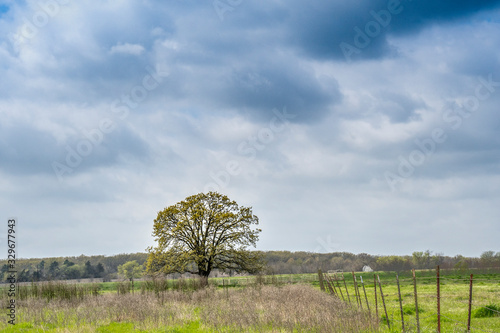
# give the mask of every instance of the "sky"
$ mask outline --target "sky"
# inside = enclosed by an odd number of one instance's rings
[[[0,190],[2,257],[7,257],[7,220],[17,218],[16,250],[19,257],[50,257],[143,252],[153,244],[153,221],[160,210],[199,192],[218,191],[241,205],[252,207],[262,230],[257,250],[369,253],[375,255],[404,255],[427,250],[446,255],[478,256],[486,250],[499,251],[500,215],[500,1],[363,0],[351,1],[248,0],[92,1],[51,0],[0,1]]]

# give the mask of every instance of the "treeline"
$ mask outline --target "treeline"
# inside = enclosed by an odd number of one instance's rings
[[[415,252],[410,256],[380,256],[365,254],[367,253],[355,254],[343,252],[328,253],[324,254],[305,252],[272,251],[264,253],[268,263],[268,273],[277,274],[290,274],[311,273],[316,272],[319,267],[324,271],[332,270],[353,271],[362,271],[365,266],[377,271],[403,271],[413,269],[432,269],[439,265],[444,269],[458,269],[462,270],[473,269],[477,269],[500,268],[500,252],[488,251],[484,252],[479,258],[466,257],[459,255],[453,257],[445,256],[439,253],[434,254],[428,250],[421,252]]]
[[[262,252],[267,263],[266,274],[296,274],[317,272],[319,268],[323,270],[361,271],[365,266],[377,271],[403,271],[413,269],[432,269],[439,265],[444,269],[458,269],[462,270],[500,268],[500,252],[486,251],[478,258],[464,257],[460,255],[452,257],[432,253],[431,251],[415,252],[410,256],[377,256],[364,253],[356,254],[346,252],[324,253],[277,251]],[[118,278],[118,266],[122,265],[127,262],[135,260],[139,265],[143,265],[147,259],[148,253],[137,253],[133,254],[122,254],[111,256],[87,256],[32,259],[21,259],[16,262],[16,268],[19,282],[76,279],[86,279],[101,278],[105,281]],[[5,281],[9,267],[6,260],[1,260],[0,265],[0,276]],[[211,275],[218,276],[228,274],[232,276],[234,272],[215,272]]]
[[[118,278],[118,267],[126,262],[135,260],[141,265],[147,260],[147,253],[136,253],[134,254],[122,254],[111,256],[90,256],[66,257],[34,259],[21,259],[16,261],[16,269],[18,273],[18,281],[22,282],[79,279],[86,279],[101,278],[105,281]],[[0,262],[0,276],[5,280],[9,267],[5,259]]]

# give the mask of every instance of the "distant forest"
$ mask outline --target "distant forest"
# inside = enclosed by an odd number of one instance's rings
[[[290,274],[313,273],[320,269],[324,270],[361,271],[365,265],[376,271],[401,271],[414,269],[431,269],[439,265],[443,269],[457,269],[461,270],[478,269],[500,268],[500,252],[486,251],[478,258],[458,256],[450,257],[428,251],[422,252],[415,252],[410,256],[380,256],[365,254],[355,254],[344,252],[326,253],[326,254],[306,252],[272,251],[262,252],[267,262],[266,274]],[[118,274],[118,266],[135,259],[142,266],[147,259],[148,253],[135,253],[133,254],[120,254],[112,256],[87,256],[29,259],[22,259],[17,261],[18,280],[22,282],[77,279],[102,279],[106,281],[121,278]],[[6,260],[0,260],[2,282],[5,281],[7,273],[9,269]],[[221,276],[234,275],[234,272],[222,272],[214,271],[211,276]]]

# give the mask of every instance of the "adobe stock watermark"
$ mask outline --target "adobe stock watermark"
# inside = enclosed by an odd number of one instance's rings
[[[429,137],[422,140],[416,139],[414,142],[417,147],[406,157],[398,156],[399,163],[397,173],[388,171],[384,173],[385,179],[392,192],[395,191],[398,184],[402,183],[413,175],[416,169],[424,164],[435,152],[438,145],[444,143],[448,138],[444,129],[440,127],[436,127],[431,132]],[[490,98],[492,94],[496,92],[498,87],[500,87],[500,83],[493,80],[492,74],[489,74],[487,79],[480,77],[472,95],[464,97],[462,105],[457,105],[452,109],[446,109],[442,115],[442,120],[449,125],[452,130],[456,130],[460,128],[464,120],[472,116],[480,108],[481,102]]]
[[[321,237],[317,237],[316,241],[320,245],[318,246],[317,246],[314,252],[319,253],[333,253],[335,250],[340,248],[340,244],[333,239],[332,235],[327,235],[326,238]]]
[[[59,181],[64,181],[63,177],[68,174],[72,174],[82,163],[85,157],[91,155],[95,148],[99,146],[103,142],[105,135],[112,133],[117,127],[117,122],[110,117],[103,117],[100,121],[97,127],[90,130],[82,130],[82,134],[84,138],[80,139],[74,146],[65,145],[66,155],[64,162],[52,161],[52,167]],[[144,69],[148,72],[143,78],[140,84],[135,86],[126,94],[122,94],[120,98],[115,99],[110,106],[110,110],[113,115],[123,121],[128,117],[130,110],[138,107],[149,95],[154,90],[162,83],[164,78],[168,76],[168,72],[157,71],[148,66]]]
[[[224,19],[224,15],[228,12],[232,12],[239,6],[243,3],[243,0],[214,0],[213,3],[213,7],[219,18],[222,22]]]
[[[6,263],[7,268],[4,292],[4,296],[8,297],[7,300],[7,320],[8,324],[15,325],[17,320],[16,315],[16,311],[19,305],[17,302],[18,288],[18,272],[17,261],[19,257],[17,249],[18,247],[18,235],[17,230],[18,220],[13,217],[7,220],[7,265]]]
[[[391,22],[393,16],[398,15],[404,10],[404,6],[401,4],[402,0],[388,0],[386,8],[379,11],[378,12],[371,10],[370,15],[375,19],[366,23],[363,30],[356,25],[353,29],[355,33],[353,40],[353,45],[346,42],[341,42],[339,46],[348,62],[350,62],[353,54],[360,54],[362,50],[369,46],[372,40],[378,37],[382,33],[383,29],[387,28]],[[405,0],[404,1],[410,2],[413,0]]]
[[[256,159],[258,152],[262,151],[276,139],[276,135],[284,131],[289,125],[289,121],[297,116],[288,112],[285,106],[283,110],[273,109],[274,116],[269,122],[267,126],[263,127],[254,135],[250,136],[245,140],[238,144],[236,148],[239,155],[245,159],[243,161],[251,162]],[[228,161],[223,169],[216,172],[210,171],[209,175],[212,180],[205,185],[203,191],[205,193],[211,191],[219,192],[223,188],[228,186],[232,177],[236,177],[242,174],[244,168],[241,162],[236,159],[233,159]]]
[[[49,24],[50,20],[57,16],[61,11],[62,6],[66,6],[70,4],[71,0],[45,0],[37,3],[39,9],[35,11],[27,17],[23,17],[24,24],[14,33],[10,33],[8,37],[15,51],[19,51],[20,47],[30,40],[36,37],[41,29]]]

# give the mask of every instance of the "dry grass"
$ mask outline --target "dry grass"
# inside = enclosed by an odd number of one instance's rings
[[[263,329],[274,332],[284,331],[289,332],[297,331],[314,332],[358,332],[375,330],[376,324],[363,312],[355,309],[333,297],[309,286],[303,285],[287,285],[282,287],[266,286],[229,291],[228,293],[217,293],[209,298],[200,299],[203,304],[200,313],[202,322],[208,323],[213,327],[224,327],[240,331],[246,331],[253,329],[259,332]]]
[[[63,299],[30,298],[19,301],[19,322],[27,322],[32,324],[34,328],[50,327],[62,331],[73,331],[72,328],[78,328],[78,331],[96,331],[98,327],[115,322],[123,322],[134,323],[135,328],[149,331],[176,326],[183,326],[193,322],[199,322],[202,328],[216,332],[232,332],[237,331],[252,332],[366,332],[375,330],[377,324],[364,313],[341,302],[329,295],[306,285],[287,285],[282,287],[270,286],[259,286],[228,290],[218,290],[212,287],[190,292],[174,291],[118,294],[88,295],[83,298]],[[0,323],[0,329],[5,327]]]

